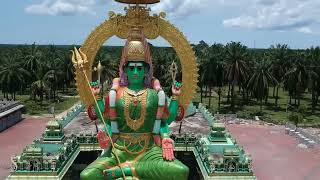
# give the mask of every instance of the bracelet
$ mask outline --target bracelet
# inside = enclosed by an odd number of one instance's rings
[[[171,98],[171,100],[176,100],[174,101],[178,100],[178,96],[176,95],[172,95]]]
[[[95,95],[95,99],[97,100],[101,100],[103,98],[99,95]]]
[[[167,133],[163,133],[165,134],[162,134],[162,138],[170,138],[170,137]]]

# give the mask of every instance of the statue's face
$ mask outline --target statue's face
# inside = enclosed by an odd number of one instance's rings
[[[128,66],[126,67],[125,71],[128,77],[128,82],[132,84],[138,84],[143,82],[144,80],[145,72],[145,68],[143,62],[129,62]]]

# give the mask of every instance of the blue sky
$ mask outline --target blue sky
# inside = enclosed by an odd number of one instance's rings
[[[231,41],[240,41],[249,47],[266,48],[275,43],[286,43],[292,48],[307,48],[311,46],[320,46],[320,0],[161,0],[161,3],[151,6],[154,12],[166,11],[169,20],[183,32],[191,43],[196,43],[203,39],[210,44],[217,42],[224,44]],[[0,11],[1,20],[0,25],[1,30],[0,37],[0,44],[30,44],[34,42],[38,44],[82,44],[86,37],[93,29],[107,18],[107,14],[111,9],[122,14],[124,5],[117,3],[111,0],[2,0]],[[113,38],[106,45],[122,45],[123,41]],[[167,46],[168,44],[162,40],[151,41],[152,45]]]

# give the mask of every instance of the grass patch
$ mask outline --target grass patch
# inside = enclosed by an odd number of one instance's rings
[[[220,108],[219,113],[224,114],[232,113],[236,113],[238,117],[249,119],[253,119],[257,115],[261,117],[264,121],[271,122],[279,124],[283,124],[288,121],[288,116],[294,109],[293,105],[289,105],[289,97],[288,93],[281,88],[279,88],[279,92],[278,107],[275,107],[275,98],[273,98],[273,88],[270,88],[269,96],[267,103],[263,102],[262,112],[260,112],[260,102],[258,102],[254,99],[252,99],[247,103],[244,102],[242,96],[238,94],[238,91],[235,91],[235,104],[234,111],[231,110],[230,104],[227,100],[228,86],[224,86],[222,91],[221,104]],[[306,92],[305,92],[302,97],[300,102],[301,106],[307,107],[307,110],[305,120],[301,125],[304,126],[320,126],[320,111],[319,104],[312,115],[311,108],[311,94]],[[211,104],[209,108],[209,97],[203,97],[203,102],[212,113],[217,113],[218,109],[218,97],[216,93],[212,93],[213,95],[211,98]],[[197,93],[194,99],[195,102],[200,102],[200,93]],[[238,90],[237,86],[234,90]],[[292,103],[294,103],[294,99],[292,99]]]
[[[34,115],[49,114],[48,111],[50,107],[54,106],[56,115],[57,114],[60,113],[68,109],[74,105],[75,103],[79,101],[79,98],[75,97],[61,97],[59,98],[59,102],[55,102],[46,100],[41,101],[43,102],[31,100],[29,97],[29,95],[19,95],[18,97],[17,95],[17,100],[21,102],[26,108],[26,113],[30,115]]]

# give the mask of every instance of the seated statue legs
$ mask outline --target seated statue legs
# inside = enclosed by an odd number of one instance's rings
[[[135,158],[130,157],[131,155],[123,151],[116,150],[112,153],[117,153],[121,163],[120,165],[125,174],[128,179],[153,180],[160,180],[164,179],[169,180],[184,180],[188,178],[189,171],[188,167],[181,163],[179,160],[167,161],[164,160],[162,154],[162,149],[156,146],[144,153],[135,157]],[[85,180],[88,179],[115,179],[122,178],[122,172],[118,165],[114,155],[110,157],[102,157],[97,159],[84,170],[81,173],[81,179]]]

